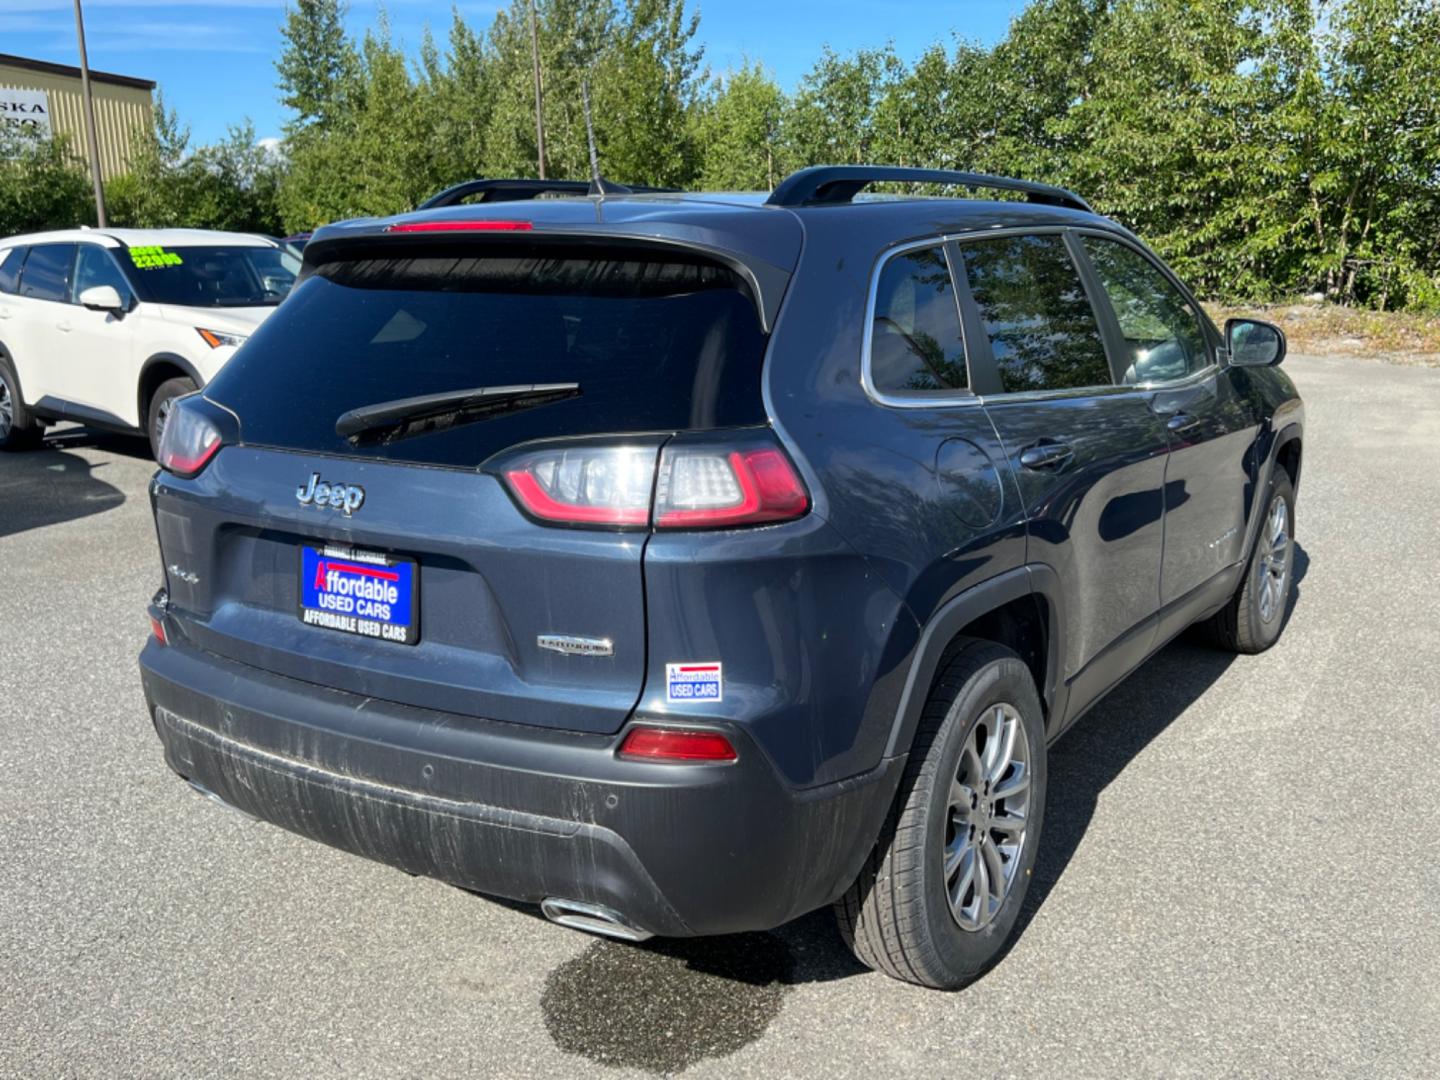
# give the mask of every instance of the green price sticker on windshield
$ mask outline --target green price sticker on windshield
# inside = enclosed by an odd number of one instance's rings
[[[129,253],[131,260],[135,267],[142,269],[151,269],[182,265],[182,259],[177,253],[165,251],[161,246],[141,246],[129,248]]]

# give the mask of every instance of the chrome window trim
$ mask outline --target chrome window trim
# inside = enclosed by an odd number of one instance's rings
[[[1191,385],[1200,383],[1219,372],[1220,365],[1213,363],[1204,369],[1188,374],[1181,379],[1132,385],[1117,384],[1038,391],[1011,392],[976,397],[976,401],[983,405],[1000,405],[1072,397],[1102,397],[1149,393],[1162,390],[1183,389]]]
[[[1042,226],[1000,226],[939,235],[901,243],[882,252],[873,268],[869,285],[862,344],[861,381],[865,394],[880,405],[896,408],[946,408],[1079,397],[1087,397],[1181,389],[1203,381],[1222,370],[1221,349],[1210,348],[1211,364],[1175,380],[1153,381],[1130,385],[1112,383],[1084,387],[978,395],[971,390],[938,391],[923,397],[899,397],[876,388],[871,368],[871,348],[879,279],[888,260],[900,254],[927,247],[941,246],[953,280],[957,271],[950,260],[949,245],[1017,235],[1045,235],[1070,233],[1093,236],[1124,244],[1141,254],[1178,290],[1184,299],[1202,313],[1201,323],[1204,330],[1203,310],[1194,296],[1143,243],[1121,231],[1085,225],[1046,225]],[[965,320],[959,306],[959,291],[953,288],[966,358],[967,379],[970,383],[970,345],[965,334]]]
[[[892,258],[912,251],[934,247],[940,247],[952,279],[952,295],[965,353],[967,383],[971,381],[969,363],[970,357],[969,344],[965,339],[964,321],[959,305],[958,293],[953,286],[955,273],[947,246],[955,235],[937,235],[896,245],[881,253],[872,271],[868,290],[862,341],[861,370],[861,385],[866,395],[879,404],[894,408],[929,409],[980,405],[981,399],[970,390],[941,390],[914,397],[900,396],[880,390],[875,384],[872,371],[871,352],[879,281],[885,267]]]

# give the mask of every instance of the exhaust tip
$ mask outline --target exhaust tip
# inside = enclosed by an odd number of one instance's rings
[[[653,937],[651,933],[631,925],[618,913],[609,908],[599,905],[551,897],[543,900],[540,906],[545,917],[556,924],[594,934],[632,942],[641,942]]]

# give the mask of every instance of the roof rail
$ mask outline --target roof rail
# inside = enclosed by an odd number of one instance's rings
[[[457,205],[469,196],[478,195],[483,202],[496,202],[529,200],[548,194],[583,196],[591,193],[591,181],[482,178],[477,178],[457,184],[438,193],[419,205],[417,209],[424,210]],[[679,189],[642,186],[609,184],[610,193],[660,193],[673,192]]]
[[[792,173],[774,189],[767,201],[768,205],[791,207],[844,204],[849,202],[868,185],[879,182],[902,182],[958,185],[973,189],[995,189],[1025,193],[1030,202],[1069,208],[1094,213],[1089,204],[1078,195],[1065,189],[1046,184],[1005,177],[957,171],[890,166],[815,166]]]

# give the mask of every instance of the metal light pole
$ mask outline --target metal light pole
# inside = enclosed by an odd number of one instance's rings
[[[97,214],[97,225],[102,228],[107,226],[106,212],[100,166],[96,123],[90,81],[81,0],[74,0],[75,14],[82,80],[82,91],[85,109],[86,129],[90,169],[92,177]]]
[[[534,86],[538,173],[540,179],[546,179],[546,159],[543,120],[543,96],[536,13],[534,0],[530,0],[529,10]]]

